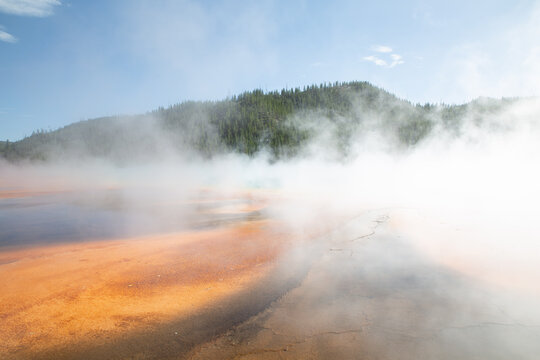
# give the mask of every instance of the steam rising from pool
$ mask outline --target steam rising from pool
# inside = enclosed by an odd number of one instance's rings
[[[474,285],[453,288],[452,298],[459,299],[449,311],[467,326],[482,326],[467,323],[466,315],[472,306],[485,303],[488,308],[494,304],[512,320],[507,326],[522,326],[529,331],[525,337],[518,331],[504,332],[505,340],[500,342],[501,332],[479,331],[470,334],[480,339],[479,344],[490,344],[502,354],[516,353],[523,358],[534,358],[538,350],[533,340],[539,340],[540,314],[537,306],[540,296],[540,225],[538,221],[540,198],[540,104],[535,98],[515,102],[504,111],[496,114],[468,114],[458,134],[437,127],[428,138],[414,147],[399,150],[375,128],[355,135],[359,139],[352,150],[353,156],[342,162],[328,158],[324,136],[310,144],[309,149],[302,157],[272,163],[264,153],[254,157],[226,154],[207,160],[174,155],[169,152],[153,163],[119,166],[97,159],[86,161],[83,165],[68,161],[38,164],[1,164],[0,189],[7,198],[0,200],[0,246],[13,246],[88,238],[127,237],[143,233],[165,233],[199,225],[196,220],[206,210],[202,205],[209,190],[213,199],[230,199],[223,206],[234,206],[237,194],[252,191],[247,200],[265,200],[267,205],[258,216],[282,222],[296,234],[328,234],[299,244],[300,250],[289,256],[289,261],[320,263],[329,250],[361,255],[365,265],[332,260],[315,268],[339,278],[354,267],[368,283],[382,276],[376,272],[399,268],[401,272],[429,271],[424,262],[467,279]],[[382,240],[373,248],[360,241],[342,248],[342,241],[376,231],[343,226],[349,221],[370,212],[375,212],[386,219],[386,230],[377,230],[397,240],[408,251],[397,250],[396,242]],[[439,317],[440,306],[426,306],[422,322],[428,322]],[[483,355],[470,340],[468,356]],[[354,297],[345,297],[347,306],[355,309],[358,305]],[[346,289],[336,288],[335,298],[340,299]],[[458,346],[465,346],[464,341],[450,338]],[[51,229],[56,231],[40,231],[40,226]],[[434,284],[433,291],[442,290]]]

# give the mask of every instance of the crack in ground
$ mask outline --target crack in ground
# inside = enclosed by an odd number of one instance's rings
[[[291,342],[281,347],[272,349],[272,348],[268,349],[262,348],[243,353],[237,354],[231,359],[237,359],[244,356],[252,355],[256,355],[264,353],[274,353],[287,352],[289,349],[289,347],[293,347],[304,343],[314,338],[322,336],[331,335],[340,335],[352,333],[361,333],[363,329],[352,329],[340,331],[330,331],[318,333],[304,337],[302,340]],[[270,328],[262,327],[265,329],[272,331],[273,335],[275,332]]]
[[[366,238],[368,238],[376,234],[377,230],[382,224],[386,223],[389,219],[390,218],[388,214],[383,214],[385,215],[380,216],[376,219],[371,221],[376,224],[374,225],[369,233],[362,235],[359,236],[349,240],[338,242],[342,244],[350,243]],[[349,253],[349,257],[352,257],[354,254],[354,250],[345,248],[330,248],[327,250],[335,252],[344,251],[348,251]]]
[[[253,315],[248,319],[230,328],[228,332],[222,334],[207,342],[200,344],[194,348],[188,358],[193,358],[197,356],[202,349],[204,344],[208,344],[214,341],[218,338],[227,338],[243,332],[242,326],[245,326],[251,322],[260,320],[267,316],[276,304],[283,302],[286,296],[294,290],[302,286],[306,278],[308,278],[312,268],[313,262],[310,262],[305,271],[304,275],[299,278],[295,286],[289,288],[273,301],[263,310]],[[306,342],[313,338],[328,335],[339,335],[349,333],[359,333],[363,329],[353,329],[351,330],[323,332],[307,336],[302,339],[287,343],[285,346],[273,349],[258,349],[248,352],[234,355],[233,359],[243,356],[260,354],[265,353],[279,353],[287,350],[288,347],[298,345]],[[389,216],[385,214],[371,221],[374,225],[371,226],[371,232],[360,236],[354,239],[344,242],[352,242],[363,238],[367,238],[375,234],[379,226],[388,221]],[[260,329],[257,331],[266,330],[271,331],[274,336],[279,336],[288,337],[287,335],[281,334],[270,328],[257,324],[250,324]],[[330,251],[349,251],[351,257],[354,252],[350,249],[331,248]],[[229,341],[229,345],[233,346],[238,345]],[[326,233],[323,237],[328,236]],[[368,325],[361,326],[370,326]]]
[[[381,216],[371,222],[374,222],[375,224],[372,228],[370,233],[362,235],[350,240],[346,241],[342,243],[353,242],[364,238],[368,238],[371,236],[375,235],[376,232],[379,227],[382,224],[386,223],[389,219],[389,215],[386,214]]]

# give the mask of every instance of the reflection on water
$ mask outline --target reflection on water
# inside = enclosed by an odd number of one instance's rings
[[[37,201],[32,198],[3,200],[0,204],[0,245],[22,245],[63,241],[74,241],[89,238],[100,238],[121,235],[127,230],[125,224],[140,217],[135,223],[140,224],[144,223],[144,217],[106,209],[91,209],[60,201],[59,196],[48,196]]]
[[[212,199],[209,194],[200,194],[195,201],[171,202],[149,201],[142,203],[134,203],[119,190],[105,190],[88,192],[59,193],[25,197],[0,199],[0,246],[18,246],[101,239],[106,238],[135,236],[153,233],[213,227],[227,223],[260,218],[259,211],[239,212],[216,211],[216,209],[247,205],[250,199]]]

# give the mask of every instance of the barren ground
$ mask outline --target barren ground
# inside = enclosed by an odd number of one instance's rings
[[[528,310],[527,298],[506,289],[491,288],[455,268],[427,256],[411,244],[391,210],[364,211],[354,215],[317,218],[296,229],[281,218],[272,218],[266,210],[283,199],[275,196],[238,192],[231,198],[209,198],[190,201],[198,208],[196,227],[148,235],[41,244],[30,241],[26,246],[0,246],[0,276],[2,287],[0,295],[0,358],[5,359],[314,359],[507,359],[512,358],[533,359],[540,351],[540,321],[529,312],[516,312],[516,300]],[[49,192],[10,191],[0,197],[8,200],[49,196]]]

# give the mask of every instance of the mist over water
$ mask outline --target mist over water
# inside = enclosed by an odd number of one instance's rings
[[[192,0],[124,1],[0,0],[0,360],[257,359],[499,360],[540,358],[540,47],[540,1],[458,2],[374,2],[196,1]]]
[[[14,164],[1,163],[0,188],[7,193],[50,191],[48,195],[0,199],[0,247],[122,237],[214,227],[246,220],[245,215],[233,216],[235,208],[264,198],[268,205],[256,216],[281,222],[301,239],[284,258],[291,264],[309,264],[307,272],[300,278],[298,287],[272,306],[269,317],[248,320],[263,328],[271,323],[290,337],[313,336],[313,331],[344,333],[359,328],[356,338],[330,342],[327,349],[353,347],[352,358],[362,349],[366,357],[375,354],[389,358],[519,358],[534,359],[539,352],[540,334],[540,229],[538,205],[540,201],[540,104],[537,99],[516,100],[497,113],[476,113],[471,108],[456,128],[445,128],[443,119],[433,119],[436,125],[427,137],[410,148],[398,145],[373,114],[348,134],[347,156],[337,160],[342,151],[334,148],[337,122],[315,113],[294,115],[307,126],[319,132],[298,156],[277,161],[264,151],[254,156],[226,153],[206,159],[190,153],[179,153],[165,141],[157,145],[158,160],[123,164],[87,157],[83,165],[67,159],[58,162]],[[299,324],[286,323],[278,315],[294,303],[310,306],[320,321],[310,320],[295,307],[290,316],[299,320]],[[340,329],[338,322],[352,313],[363,313],[364,324],[352,322]],[[234,330],[261,342],[262,331],[255,336],[241,326]],[[284,345],[274,338],[270,342],[281,349]],[[228,347],[217,340],[217,346]]]

